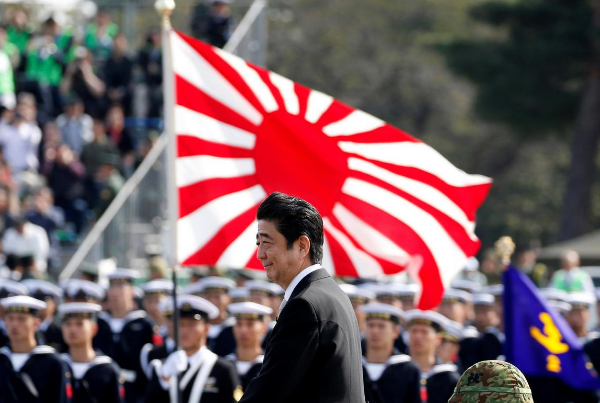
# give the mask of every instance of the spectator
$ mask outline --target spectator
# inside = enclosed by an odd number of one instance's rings
[[[10,208],[10,194],[8,189],[4,186],[0,186],[0,236],[3,236],[5,232],[8,228],[12,227],[14,223],[14,219],[11,213]]]
[[[537,252],[533,249],[524,249],[517,256],[517,267],[531,279],[537,287],[544,287],[548,282],[548,269],[545,264],[537,262]]]
[[[61,110],[59,89],[64,69],[73,56],[73,36],[69,30],[62,31],[54,19],[50,18],[43,23],[41,35],[32,40],[28,48],[26,70],[26,77],[30,80],[26,85],[32,92],[36,93],[45,113],[49,116],[56,116]]]
[[[595,290],[590,275],[579,268],[580,262],[579,254],[575,251],[571,250],[567,250],[563,254],[561,258],[562,269],[557,271],[552,277],[550,282],[550,286],[557,289],[568,292],[584,292],[595,296]]]
[[[27,97],[21,97],[15,112],[6,114],[8,122],[4,121],[0,123],[0,146],[2,147],[4,155],[12,172],[17,173],[28,170],[37,170],[39,167],[38,150],[42,135],[41,131],[36,122],[36,113],[35,106],[31,104]]]
[[[214,0],[211,6],[207,29],[205,36],[207,40],[210,44],[219,48],[223,48],[231,36],[231,31],[232,21],[230,4],[232,0]]]
[[[75,61],[68,66],[60,86],[60,92],[64,95],[74,95],[81,99],[84,105],[84,110],[91,116],[95,118],[100,118],[104,117],[106,110],[106,86],[102,79],[98,76],[94,70],[91,53],[83,47],[78,47],[75,53]]]
[[[94,137],[93,141],[86,145],[85,145],[81,155],[81,162],[85,165],[88,178],[94,178],[101,164],[101,157],[108,155],[114,155],[117,161],[119,161],[119,154],[118,150],[106,133],[105,125],[101,120],[95,119],[93,123],[93,131]]]
[[[95,22],[88,25],[85,35],[84,42],[84,46],[88,48],[92,53],[99,66],[103,65],[105,61],[109,58],[113,44],[114,39],[120,28],[114,23],[113,23],[109,14],[106,10],[100,9],[97,14]]]
[[[84,106],[81,100],[77,99],[71,99],[66,102],[65,106],[64,113],[57,117],[56,122],[60,130],[62,142],[68,145],[75,154],[80,155],[85,145],[93,140],[93,119],[88,115],[84,113]]]
[[[54,205],[54,198],[51,190],[47,187],[43,187],[37,191],[34,197],[32,208],[29,211],[25,212],[25,216],[29,222],[44,228],[50,240],[54,238],[55,233],[57,229],[63,226],[64,222],[64,214],[62,210]]]
[[[19,64],[17,70],[19,72],[23,72],[25,65],[25,55],[28,44],[32,34],[31,30],[29,28],[29,18],[25,11],[21,9],[15,9],[11,17],[7,29],[8,38],[9,42],[17,47],[19,54]]]
[[[83,227],[85,218],[85,214],[87,206],[85,200],[85,168],[76,155],[71,150],[68,145],[64,144],[59,147],[57,151],[56,158],[48,162],[44,172],[48,180],[48,184],[56,196],[55,204],[64,211],[66,220],[74,224],[76,233],[80,233]]]
[[[15,85],[13,71],[13,65],[11,62],[11,57],[10,52],[18,57],[18,51],[15,46],[7,42],[6,31],[3,27],[0,27],[0,105],[8,109],[12,109],[16,106]]]
[[[58,148],[62,143],[60,130],[55,121],[48,121],[44,126],[42,141],[39,154],[40,160],[40,166],[44,167],[48,161],[53,161],[56,156]],[[41,172],[45,172],[45,168],[42,168]]]
[[[124,180],[117,168],[118,159],[115,155],[109,154],[102,154],[100,157],[101,164],[95,176],[95,182],[98,196],[97,203],[95,207],[95,215],[98,219],[106,210],[124,184]]]
[[[151,29],[146,36],[146,42],[139,54],[138,59],[138,63],[142,70],[144,77],[144,81],[147,87],[148,93],[148,102],[149,102],[147,114],[148,117],[160,117],[163,104],[162,91],[162,55],[161,34],[159,30]]]
[[[0,48],[8,57],[14,72],[14,70],[18,69],[20,61],[20,55],[18,47],[14,44],[9,41],[8,35],[7,31],[5,27],[0,25]]]
[[[123,159],[123,167],[127,170],[132,170],[135,163],[135,159],[133,141],[131,133],[125,126],[125,117],[123,108],[119,105],[115,103],[108,111],[106,121],[106,130],[108,135],[111,140],[118,148]]]
[[[131,114],[132,91],[133,61],[127,54],[127,49],[128,45],[126,36],[123,34],[119,34],[115,37],[113,50],[111,56],[106,62],[104,69],[104,76],[107,88],[108,100],[112,103],[122,104],[126,114]]]
[[[39,276],[43,276],[46,272],[49,253],[49,242],[48,237],[44,229],[36,225],[31,223],[24,217],[17,217],[14,223],[14,227],[7,229],[4,234],[2,243],[7,265],[13,272],[13,276],[16,280]]]

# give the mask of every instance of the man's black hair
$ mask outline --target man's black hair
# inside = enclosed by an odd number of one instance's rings
[[[324,241],[323,224],[322,218],[317,209],[305,200],[278,192],[274,192],[265,199],[260,205],[257,211],[257,220],[262,220],[274,222],[276,228],[286,239],[288,249],[291,249],[294,242],[302,235],[306,236],[310,241],[310,249],[309,253],[312,264],[322,263],[323,254],[323,245]]]

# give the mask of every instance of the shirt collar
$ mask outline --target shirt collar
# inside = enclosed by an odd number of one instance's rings
[[[292,281],[286,290],[284,295],[284,299],[288,302],[291,297],[295,288],[300,282],[303,279],[311,273],[321,268],[321,264],[315,264],[306,268],[296,275],[296,276]]]

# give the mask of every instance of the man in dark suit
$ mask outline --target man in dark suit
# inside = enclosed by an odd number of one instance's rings
[[[364,403],[362,363],[358,325],[351,303],[346,295],[320,264],[324,239],[322,218],[314,207],[304,200],[279,193],[272,193],[258,208],[257,256],[267,273],[268,278],[286,290],[278,319],[267,344],[264,361],[259,375],[250,382],[241,402],[246,403],[292,403],[297,402]]]

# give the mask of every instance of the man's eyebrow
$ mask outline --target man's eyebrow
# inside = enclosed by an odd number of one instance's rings
[[[260,236],[270,239],[274,239],[267,233],[261,232],[259,233],[257,233],[256,237],[258,240],[259,236]]]

